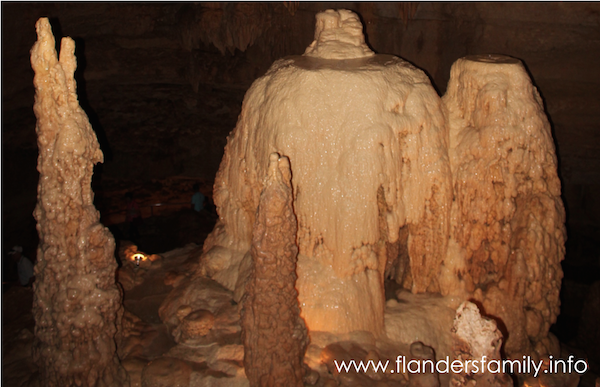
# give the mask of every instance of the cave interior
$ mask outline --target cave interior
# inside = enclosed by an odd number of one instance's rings
[[[301,54],[313,39],[315,14],[329,8],[344,8],[356,12],[361,18],[367,43],[377,53],[399,56],[425,72],[439,95],[445,94],[452,64],[461,57],[476,54],[502,54],[521,59],[540,94],[552,129],[566,214],[567,240],[560,297],[561,312],[551,331],[569,348],[590,360],[591,370],[579,384],[593,386],[595,375],[600,375],[600,132],[600,100],[597,96],[600,83],[600,7],[599,3],[444,3],[358,3],[284,2],[262,3],[2,3],[2,199],[3,317],[3,384],[21,386],[36,369],[23,348],[31,345],[34,324],[30,311],[22,306],[32,302],[32,291],[14,286],[14,270],[5,257],[12,245],[22,245],[25,255],[35,261],[38,238],[33,212],[36,204],[38,183],[33,76],[29,55],[36,38],[35,23],[40,17],[49,17],[56,40],[68,35],[75,40],[78,65],[75,75],[80,105],[88,116],[104,154],[104,162],[95,166],[92,187],[102,223],[114,233],[120,257],[131,256],[130,231],[125,221],[126,192],[131,192],[139,203],[143,218],[136,245],[149,255],[177,251],[164,272],[189,267],[191,256],[199,257],[202,244],[218,219],[212,200],[214,181],[229,134],[236,125],[246,91],[278,58]],[[156,307],[166,298],[168,285],[150,275],[143,285],[126,294],[124,303],[133,314],[131,325],[140,319],[149,327],[162,324]],[[189,209],[194,183],[207,198],[207,208],[200,219]],[[171,336],[162,331],[147,339],[155,353],[174,347]],[[177,375],[190,375],[189,365],[161,358],[164,367],[177,370]],[[148,347],[126,366],[139,371],[151,357]]]

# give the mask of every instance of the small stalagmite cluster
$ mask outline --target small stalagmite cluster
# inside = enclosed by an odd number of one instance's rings
[[[242,303],[243,307],[241,321],[245,355],[244,360],[246,374],[252,387],[303,386],[304,368],[303,361],[308,339],[306,328],[300,314],[295,286],[296,278],[296,265],[298,250],[296,244],[297,224],[292,205],[291,173],[288,159],[273,152],[271,156],[264,188],[261,194],[256,223],[253,232],[251,252],[252,258],[252,269]]]
[[[91,184],[94,163],[104,161],[96,136],[78,102],[74,77],[76,64],[74,40],[62,38],[59,60],[55,48],[55,42],[48,19],[42,18],[36,24],[38,39],[31,51],[31,63],[35,73],[34,83],[36,91],[34,110],[37,118],[39,184],[38,189],[38,202],[34,214],[40,239],[35,270],[34,298],[33,313],[36,320],[34,357],[40,368],[40,376],[44,386],[129,386],[128,378],[117,357],[115,339],[122,314],[121,294],[115,283],[116,262],[114,256],[115,239],[99,221],[99,212],[94,208]]]

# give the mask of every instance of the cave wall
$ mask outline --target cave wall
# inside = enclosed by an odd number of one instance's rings
[[[401,56],[427,72],[438,91],[444,93],[453,61],[468,54],[497,53],[514,56],[523,60],[544,101],[553,129],[559,157],[559,168],[567,210],[569,238],[567,260],[575,266],[597,268],[600,242],[600,101],[596,96],[600,80],[600,3],[282,3],[2,3],[2,206],[4,246],[24,244],[26,256],[34,256],[37,238],[32,213],[35,203],[37,185],[35,123],[33,112],[33,73],[29,61],[29,51],[35,40],[34,22],[41,16],[49,16],[56,37],[73,36],[80,65],[76,73],[81,104],[96,131],[107,161],[95,170],[94,187],[100,197],[115,187],[131,186],[175,176],[185,176],[212,181],[219,165],[228,133],[235,125],[245,91],[278,57],[301,53],[313,38],[315,13],[326,8],[349,8],[362,16],[368,43],[377,52]]]

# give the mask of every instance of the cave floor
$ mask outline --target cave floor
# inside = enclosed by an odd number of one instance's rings
[[[139,244],[140,250],[146,253],[169,252],[160,254],[160,262],[154,263],[152,269],[142,267],[131,270],[138,283],[123,292],[124,308],[124,333],[119,352],[124,365],[129,372],[133,386],[141,386],[141,371],[146,364],[160,357],[177,344],[174,340],[166,325],[162,323],[158,313],[160,305],[173,288],[172,284],[166,285],[164,280],[166,275],[176,277],[196,266],[202,250],[202,243],[214,226],[216,216],[206,211],[199,215],[190,210],[185,209],[158,216],[145,218],[139,229],[140,233]],[[2,297],[2,386],[17,387],[36,385],[37,375],[37,367],[32,360],[33,335],[35,323],[32,312],[33,296],[33,287],[21,287],[17,282],[3,283]],[[125,261],[123,250],[132,243],[121,238],[127,237],[128,224],[117,224],[110,227],[116,239],[119,252],[119,259],[123,264],[119,273],[136,266]],[[177,243],[186,245],[182,248],[175,248]]]
[[[182,211],[169,217],[145,220],[138,250],[151,254],[171,245],[162,241],[159,230],[165,230],[166,235],[177,233],[177,240],[190,242],[181,247],[158,254],[136,266],[127,256],[126,250],[132,243],[120,240],[118,252],[123,266],[118,270],[119,281],[124,289],[124,308],[122,338],[117,350],[123,365],[129,374],[132,387],[145,386],[248,386],[243,369],[243,347],[241,343],[237,304],[232,299],[231,293],[212,280],[193,274],[198,266],[204,239],[214,225],[214,217],[207,215],[200,217],[189,211]],[[7,283],[3,288],[2,305],[2,386],[11,387],[37,386],[38,376],[32,357],[34,322],[32,313],[33,289]],[[202,308],[215,312],[215,326],[211,333],[200,340],[186,337],[184,332],[175,331],[175,325],[163,322],[168,320],[168,314],[159,310],[169,297],[174,308],[201,302],[200,298],[212,300]],[[374,375],[352,373],[340,374],[324,367],[315,378],[315,386],[385,386],[407,386],[408,378],[400,375],[376,380]],[[363,358],[371,353],[348,340],[330,345],[327,337],[318,345],[319,337],[313,332],[307,354],[307,361],[317,361],[326,353],[342,358]],[[187,294],[170,294],[184,281],[189,281],[192,291]],[[591,374],[581,379],[579,386],[594,387],[595,376]],[[387,353],[379,352],[382,359],[398,354],[399,348],[395,347]],[[399,289],[391,285],[387,290],[387,298],[393,298]],[[578,384],[565,384],[548,383],[557,387]]]
[[[163,324],[159,316],[159,307],[173,288],[173,284],[165,285],[165,278],[181,278],[195,266],[201,253],[201,247],[192,243],[185,246],[160,255],[158,259],[149,266],[149,260],[138,267],[131,262],[124,261],[123,266],[119,271],[127,270],[133,273],[134,284],[124,291],[123,337],[118,349],[119,355],[130,376],[132,387],[142,386],[142,371],[146,365],[154,361],[157,365],[169,371],[174,379],[184,376],[190,376],[186,366],[179,364],[176,358],[162,356],[177,345],[167,325]],[[32,360],[33,335],[35,323],[31,309],[33,301],[33,289],[22,287],[17,284],[12,284],[3,292],[2,315],[2,386],[13,387],[37,385],[37,367]],[[204,368],[201,362],[191,366],[201,370]],[[171,360],[165,365],[165,359]],[[129,244],[123,240],[124,246]],[[155,380],[157,375],[152,375]]]
[[[131,378],[132,387],[141,385],[141,371],[145,365],[161,356],[176,345],[166,325],[162,323],[158,314],[160,306],[173,287],[164,284],[165,273],[176,275],[188,270],[191,263],[197,260],[202,250],[197,244],[189,244],[183,248],[176,249],[161,257],[160,261],[154,263],[155,267],[149,270],[142,267],[138,268],[128,262],[124,263],[123,267],[134,266],[134,274],[139,277],[138,284],[124,293],[123,339],[118,351]],[[12,284],[3,292],[2,315],[2,386],[13,387],[35,385],[37,368],[32,359],[33,334],[35,323],[31,309],[33,301],[33,289]]]

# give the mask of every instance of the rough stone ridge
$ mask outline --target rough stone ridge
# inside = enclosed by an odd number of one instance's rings
[[[129,380],[117,357],[115,339],[122,315],[121,294],[115,283],[116,262],[114,258],[115,241],[111,234],[99,221],[99,212],[94,208],[91,184],[94,163],[104,161],[96,136],[78,102],[74,77],[76,65],[74,40],[62,38],[59,60],[55,48],[55,42],[48,19],[40,18],[36,25],[38,39],[31,51],[31,63],[35,72],[34,83],[36,91],[34,110],[36,116],[39,153],[38,168],[40,175],[38,186],[38,201],[34,214],[40,239],[35,270],[34,299],[33,312],[36,323],[33,356],[40,368],[41,383],[45,386],[129,386]]]
[[[482,317],[477,306],[471,302],[465,301],[457,309],[452,330],[454,341],[454,358],[463,362],[464,367],[461,373],[451,373],[450,387],[471,386],[508,387],[513,385],[512,381],[508,375],[503,372],[494,372],[497,368],[495,364],[490,367],[483,365],[484,358],[488,365],[492,361],[498,361],[502,359],[500,351],[503,337],[493,320]],[[477,373],[472,365],[469,371],[467,365],[468,360],[477,361]]]
[[[246,293],[243,300],[242,319],[242,334],[244,345],[244,366],[251,386],[271,387],[284,386],[303,386],[304,367],[303,360],[308,341],[306,328],[300,314],[295,286],[296,278],[296,265],[298,250],[296,243],[297,223],[292,204],[291,173],[288,159],[275,153],[270,156],[270,162],[265,187],[261,195],[253,236],[251,251],[253,262],[253,271],[247,284]]]

